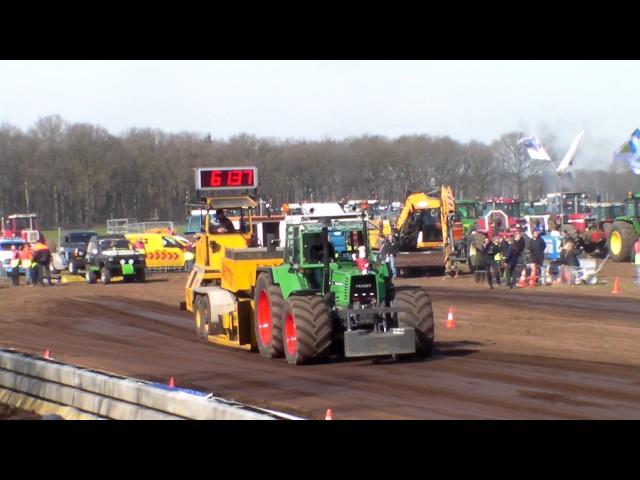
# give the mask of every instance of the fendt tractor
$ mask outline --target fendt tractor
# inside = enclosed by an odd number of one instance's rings
[[[425,193],[415,193],[408,196],[396,224],[398,237],[399,249],[396,255],[396,267],[403,273],[408,270],[425,269],[436,267],[451,275],[455,275],[459,269],[459,265],[466,262],[466,254],[463,248],[464,240],[462,223],[456,219],[455,204],[455,198],[451,187],[443,186],[439,191],[428,192],[441,197],[431,196]]]
[[[633,249],[633,245],[640,236],[640,192],[633,194],[629,192],[628,196],[625,200],[624,205],[624,215],[617,217],[608,231],[608,238],[607,243],[609,252],[612,260],[616,262],[625,262],[630,260]]]
[[[196,168],[196,187],[208,210],[235,209],[241,213],[241,228],[233,232],[216,223],[213,216],[205,215],[203,230],[196,235],[196,259],[185,289],[185,302],[181,306],[194,313],[196,333],[202,340],[258,352],[265,358],[285,357],[289,364],[297,365],[318,361],[334,353],[342,353],[347,357],[403,355],[429,356],[432,351],[434,336],[433,312],[429,295],[420,287],[394,287],[386,265],[379,263],[369,249],[366,218],[360,214],[319,215],[315,214],[290,216],[287,220],[284,249],[276,246],[277,241],[270,239],[266,247],[248,248],[252,232],[252,218],[257,190],[257,168]],[[346,242],[332,242],[332,237],[342,237]],[[243,196],[228,196],[234,191]]]

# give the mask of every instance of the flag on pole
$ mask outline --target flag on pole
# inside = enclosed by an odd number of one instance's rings
[[[631,135],[630,139],[623,144],[619,149],[614,152],[612,161],[622,161],[626,162],[635,174],[640,174],[640,129],[635,129]]]
[[[573,141],[570,147],[561,161],[556,170],[557,175],[563,175],[572,164],[575,154],[584,134],[584,130],[582,130]]]
[[[535,136],[531,136],[527,137],[524,137],[517,142],[524,145],[531,159],[536,160],[541,160],[552,161],[542,145]]]

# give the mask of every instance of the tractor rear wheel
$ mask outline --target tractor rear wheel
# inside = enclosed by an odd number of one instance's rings
[[[331,319],[329,315],[329,309],[323,298],[315,295],[311,296],[290,297],[286,300],[283,315],[284,323],[284,352],[288,363],[292,365],[299,365],[318,361],[327,357],[330,353],[333,333]]]
[[[619,221],[613,222],[613,224],[609,232],[607,243],[611,258],[616,262],[625,262],[630,260],[632,247],[637,237],[634,227],[630,223]]]
[[[280,286],[272,284],[269,273],[260,273],[257,278],[254,295],[255,315],[255,333],[256,341],[260,354],[267,359],[283,357],[282,320],[282,314],[284,306],[284,300]]]
[[[416,336],[416,356],[423,357],[429,357],[432,353],[435,334],[434,331],[434,321],[433,310],[431,300],[427,292],[421,288],[417,288],[410,290],[401,290],[396,292],[392,303],[392,307],[399,308],[403,310],[397,314],[399,327],[414,327]]]

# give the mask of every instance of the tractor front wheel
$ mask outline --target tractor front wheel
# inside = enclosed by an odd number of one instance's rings
[[[416,341],[416,356],[423,357],[429,357],[432,353],[435,334],[434,329],[434,321],[433,310],[431,300],[427,292],[421,288],[417,288],[410,290],[401,290],[396,292],[391,306],[403,310],[397,314],[399,327],[412,327],[415,329]]]
[[[254,297],[255,313],[255,334],[257,346],[260,353],[263,357],[268,359],[282,357],[283,353],[282,326],[282,315],[284,304],[284,300],[280,286],[272,284],[269,274],[265,273],[260,273],[257,278]]]
[[[613,261],[618,262],[625,262],[630,260],[633,244],[637,237],[633,226],[629,223],[616,221],[613,224],[609,232],[607,244],[610,255]]]
[[[319,361],[327,357],[331,350],[333,332],[331,319],[329,315],[329,309],[323,298],[315,295],[309,296],[291,297],[286,301],[283,314],[284,332],[284,352],[289,365],[299,365]]]

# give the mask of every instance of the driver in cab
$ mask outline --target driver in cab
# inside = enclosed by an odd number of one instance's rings
[[[223,209],[218,209],[215,216],[217,225],[212,223],[211,222],[209,227],[210,233],[235,233],[236,231],[235,227],[230,219],[226,217]]]

